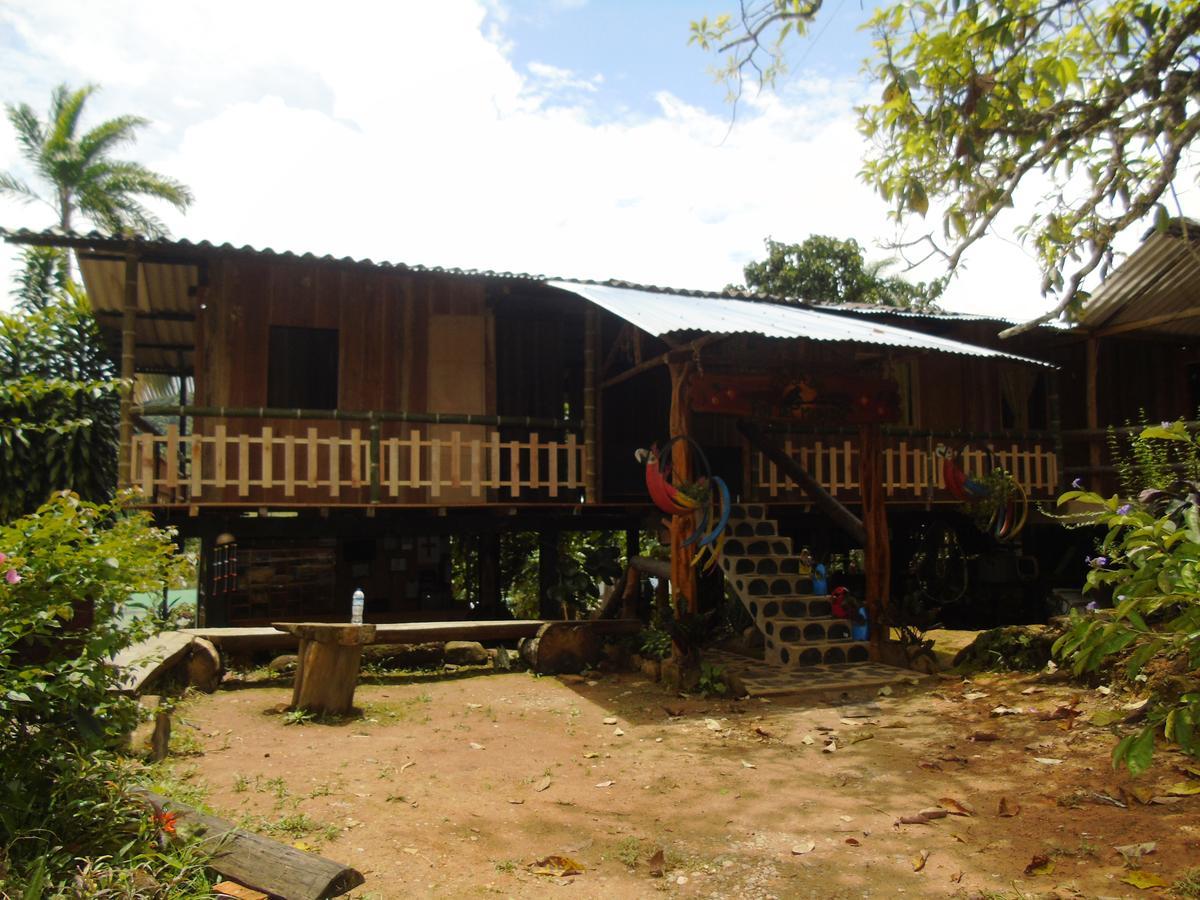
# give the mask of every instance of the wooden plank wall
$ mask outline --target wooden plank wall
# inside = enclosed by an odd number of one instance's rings
[[[428,340],[431,317],[445,315],[479,317],[484,336],[492,334],[483,284],[464,280],[309,262],[226,258],[213,261],[200,327],[201,364],[196,367],[196,405],[252,407],[266,406],[269,335],[271,325],[339,330],[338,407],[347,410],[430,411],[430,364]],[[320,437],[350,437],[352,427],[367,435],[366,423],[315,421],[272,421],[273,437],[302,436],[315,427]],[[483,372],[490,371],[491,348],[487,339],[460,347],[457,364]],[[473,408],[441,411],[494,413],[494,384],[479,392]],[[231,434],[244,430],[258,431],[258,421],[229,419],[223,423]],[[318,502],[328,494],[299,487],[292,503]],[[381,436],[408,436],[413,428],[401,423],[385,423]],[[249,503],[282,498],[282,492],[251,488]],[[339,502],[367,502],[367,490],[343,492]],[[408,490],[400,502],[425,502],[427,491]],[[222,422],[202,419],[196,427],[210,435]],[[222,500],[248,502],[231,490]],[[348,448],[341,460],[346,467],[352,465]],[[256,478],[262,469],[256,464],[250,469]]]

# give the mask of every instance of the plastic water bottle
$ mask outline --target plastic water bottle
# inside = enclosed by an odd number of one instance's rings
[[[354,591],[352,597],[352,601],[351,624],[361,625],[363,620],[363,612],[365,597],[364,591],[360,588]]]

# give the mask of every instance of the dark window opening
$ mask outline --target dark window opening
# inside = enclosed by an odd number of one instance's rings
[[[336,409],[338,396],[338,330],[280,326],[271,326],[269,339],[268,406],[277,408]]]

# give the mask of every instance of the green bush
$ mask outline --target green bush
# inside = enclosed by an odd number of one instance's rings
[[[1071,662],[1075,674],[1083,674],[1122,659],[1127,677],[1146,680],[1150,695],[1145,726],[1137,733],[1127,736],[1114,748],[1113,765],[1125,764],[1134,776],[1148,769],[1158,734],[1188,755],[1200,756],[1200,623],[1200,485],[1182,465],[1183,476],[1164,488],[1160,484],[1142,491],[1135,500],[1109,499],[1081,488],[1063,493],[1059,506],[1074,500],[1093,511],[1083,514],[1082,521],[1108,528],[1095,556],[1090,558],[1085,590],[1101,597],[1111,590],[1114,609],[1073,614],[1069,631],[1054,644],[1055,653]],[[1186,457],[1200,449],[1200,441],[1180,422],[1143,429],[1138,442],[1177,442]],[[1142,452],[1143,459],[1162,459],[1162,453]]]
[[[90,501],[109,501],[115,488],[119,408],[115,366],[108,354],[85,295],[69,289],[52,303],[13,314],[0,313],[0,522],[35,510],[54,490],[71,489]]]
[[[35,512],[0,528],[0,874],[0,896],[189,896],[203,876],[186,847],[172,842],[170,825],[129,792],[135,778],[134,767],[115,752],[136,720],[136,702],[115,692],[118,674],[110,658],[145,634],[149,622],[122,622],[119,609],[132,592],[158,590],[183,574],[183,560],[175,555],[170,532],[152,527],[148,515],[85,502],[73,493],[58,493]]]

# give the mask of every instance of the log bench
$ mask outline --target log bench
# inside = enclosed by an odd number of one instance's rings
[[[323,900],[345,894],[364,883],[364,876],[354,868],[235,827],[227,821],[148,790],[139,790],[135,793],[148,802],[157,812],[174,814],[175,829],[200,837],[201,851],[210,855],[207,866],[222,876],[258,891],[283,900]]]

